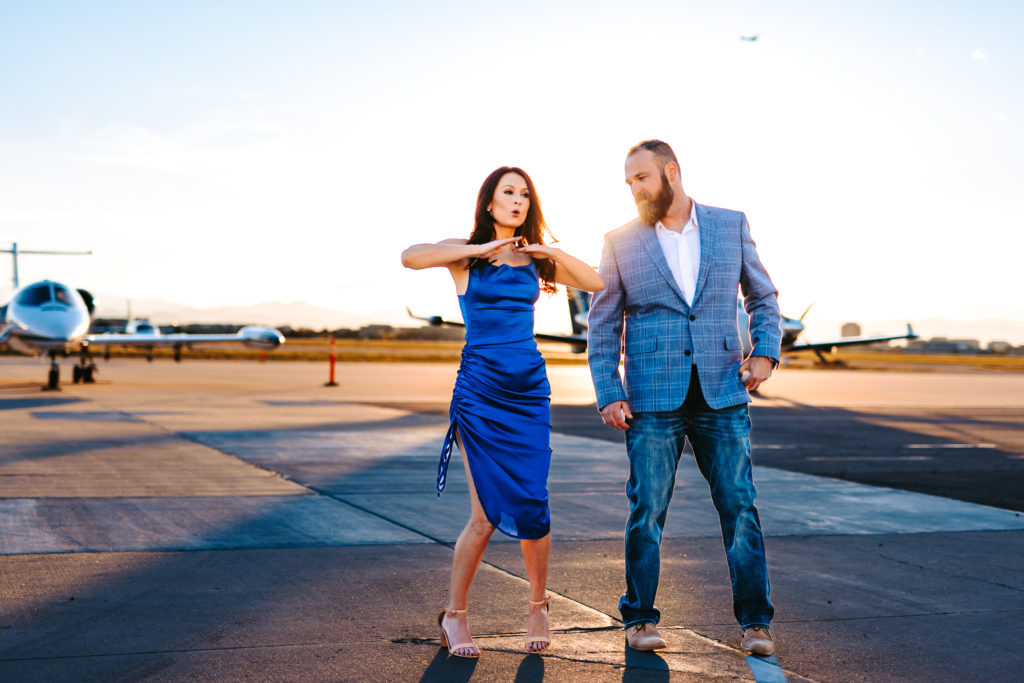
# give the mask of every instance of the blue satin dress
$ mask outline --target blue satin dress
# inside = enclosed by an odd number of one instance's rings
[[[489,521],[506,535],[520,539],[539,539],[550,531],[547,483],[550,461],[550,389],[544,364],[533,335],[534,305],[539,296],[538,274],[534,262],[521,267],[487,264],[471,269],[466,293],[459,297],[467,334],[450,409],[450,425],[438,467],[437,492],[442,493],[456,432],[460,438],[479,499]]]

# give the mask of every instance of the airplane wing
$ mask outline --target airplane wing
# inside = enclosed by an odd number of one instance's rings
[[[556,342],[569,344],[573,347],[573,351],[578,353],[584,351],[587,346],[587,338],[585,334],[577,335],[561,335],[542,333],[535,333],[535,338],[542,341]],[[407,312],[409,316],[415,319],[424,321],[435,327],[442,326],[458,327],[464,328],[465,324],[461,322],[447,320],[439,316],[418,316],[414,314],[407,308]]]
[[[284,344],[285,338],[277,329],[258,326],[247,326],[232,334],[200,334],[178,333],[163,334],[145,333],[128,334],[124,333],[107,333],[88,335],[83,338],[83,342],[91,346],[111,345],[152,347],[157,346],[181,346],[201,344],[232,343],[240,343],[251,348],[272,349]]]
[[[826,352],[834,348],[848,346],[865,345],[889,341],[906,339],[908,340],[917,339],[918,335],[913,331],[912,326],[908,323],[906,334],[894,336],[862,337],[851,337],[833,341],[803,344],[796,344],[791,347],[784,349],[784,353],[803,351]]]
[[[411,309],[406,306],[406,311],[411,318],[427,322],[432,326],[437,327],[443,326],[458,327],[464,328],[465,324],[461,322],[445,320],[440,316],[418,316],[412,313]]]

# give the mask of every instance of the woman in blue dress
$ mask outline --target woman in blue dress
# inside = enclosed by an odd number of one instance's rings
[[[501,167],[487,177],[478,194],[474,228],[469,239],[450,239],[434,244],[415,244],[402,253],[402,263],[409,268],[447,267],[453,278],[466,326],[466,341],[450,408],[450,427],[443,446],[437,484],[438,495],[443,490],[452,446],[457,443],[466,470],[471,502],[471,517],[455,544],[448,607],[438,615],[442,644],[456,657],[479,657],[479,650],[471,638],[466,615],[468,590],[495,528],[520,541],[530,585],[526,651],[541,652],[551,643],[547,617],[546,582],[550,543],[547,479],[550,461],[550,391],[544,364],[533,335],[534,305],[541,289],[553,294],[556,283],[593,292],[604,287],[601,277],[587,264],[542,241],[547,229],[531,178],[519,168]]]

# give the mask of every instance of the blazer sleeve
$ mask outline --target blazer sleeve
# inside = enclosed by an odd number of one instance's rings
[[[778,293],[758,256],[745,214],[741,214],[742,262],[740,280],[740,285],[744,300],[744,307],[750,318],[749,331],[752,347],[751,355],[770,358],[777,366],[781,355],[781,317],[777,299]]]
[[[588,359],[599,409],[615,401],[627,399],[619,371],[624,315],[625,295],[611,239],[606,235],[599,271],[606,288],[594,294],[588,318]]]

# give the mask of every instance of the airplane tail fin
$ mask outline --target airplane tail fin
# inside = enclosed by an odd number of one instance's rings
[[[567,294],[571,327],[574,335],[581,335],[585,333],[587,329],[587,318],[589,311],[592,293],[566,287]]]
[[[0,249],[0,253],[12,253],[13,267],[12,277],[13,287],[16,291],[19,287],[18,258],[19,254],[38,254],[61,255],[91,255],[92,251],[84,252],[54,251],[44,250],[27,250],[19,249],[17,243],[12,243],[11,249]]]

